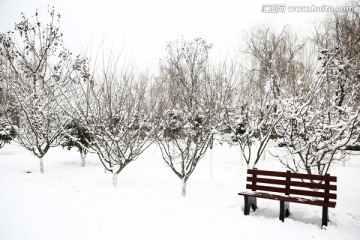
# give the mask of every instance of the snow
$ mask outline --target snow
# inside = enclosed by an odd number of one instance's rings
[[[279,202],[263,199],[258,200],[259,209],[248,216],[243,215],[243,198],[236,194],[245,189],[246,168],[241,165],[238,148],[218,145],[214,147],[212,155],[212,165],[210,165],[210,152],[201,160],[187,184],[187,197],[181,197],[181,182],[162,160],[160,151],[155,145],[146,150],[137,160],[131,163],[118,175],[118,187],[111,186],[112,175],[105,172],[95,154],[88,153],[86,167],[81,167],[80,154],[74,150],[69,151],[61,148],[52,148],[44,158],[45,174],[39,174],[39,159],[13,142],[0,149],[0,240],[55,240],[142,239],[170,240],[183,239],[229,240],[234,239],[328,239],[360,239],[360,206],[359,202],[360,192],[360,156],[352,156],[344,168],[341,163],[333,166],[330,174],[338,176],[338,197],[336,209],[330,208],[330,223],[326,230],[321,230],[321,207],[298,204],[291,204],[292,215],[283,222],[278,219]],[[283,169],[277,160],[268,155],[265,161],[259,161],[258,169],[275,170]],[[212,180],[209,166],[212,166]]]

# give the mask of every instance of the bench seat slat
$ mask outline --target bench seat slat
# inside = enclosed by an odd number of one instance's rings
[[[262,170],[252,169],[248,169],[248,174],[262,175],[266,176],[285,177],[295,178],[302,179],[316,180],[323,181],[337,182],[337,177],[333,176],[313,175],[311,174],[291,173],[285,172],[281,172]]]
[[[249,182],[266,183],[280,185],[284,185],[302,187],[313,189],[318,189],[331,190],[336,191],[338,186],[334,185],[320,184],[316,183],[312,183],[296,181],[290,181],[278,179],[274,179],[255,177],[247,177],[247,181]]]
[[[311,191],[294,189],[289,189],[277,187],[268,186],[258,185],[247,184],[246,187],[247,189],[254,190],[260,190],[274,192],[287,194],[291,194],[307,196],[315,197],[319,197],[332,199],[336,199],[336,194],[332,193],[317,192],[310,190]]]
[[[289,196],[273,194],[266,193],[260,192],[239,192],[238,195],[254,197],[283,201],[290,202],[307,204],[312,205],[322,206],[334,208],[336,206],[336,202],[329,201],[329,202],[321,200],[315,200],[298,197]]]

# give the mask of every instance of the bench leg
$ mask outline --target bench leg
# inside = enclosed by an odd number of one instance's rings
[[[321,207],[323,208],[322,211],[322,226],[327,226],[327,225],[329,221],[328,207]]]
[[[280,213],[279,218],[283,223],[285,219],[285,217],[289,217],[290,215],[290,207],[289,202],[281,201],[280,202]]]
[[[256,197],[244,196],[244,215],[249,215],[250,213],[250,206],[254,212],[257,208],[257,201]]]

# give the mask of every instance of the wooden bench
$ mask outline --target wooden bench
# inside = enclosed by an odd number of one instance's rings
[[[248,169],[247,174],[248,174],[246,188],[252,191],[241,192],[237,194],[244,196],[244,215],[250,215],[250,206],[254,212],[257,208],[257,198],[262,198],[276,200],[280,201],[280,212],[279,219],[284,222],[284,219],[290,215],[290,202],[321,206],[322,208],[322,226],[327,226],[329,220],[328,209],[329,207],[334,208],[336,204],[335,200],[337,187],[334,183],[338,180],[335,176],[325,175],[315,175],[286,172],[268,171],[253,169]]]

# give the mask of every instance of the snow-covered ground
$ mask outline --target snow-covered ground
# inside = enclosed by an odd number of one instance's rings
[[[140,239],[170,240],[181,239],[191,240],[272,239],[347,239],[360,239],[360,156],[351,158],[344,168],[341,163],[333,167],[331,174],[338,176],[338,197],[336,209],[330,209],[330,223],[326,230],[320,229],[321,217],[321,207],[298,204],[291,204],[292,215],[283,222],[278,220],[279,203],[275,201],[258,199],[259,209],[248,216],[243,215],[243,198],[236,194],[245,188],[246,167],[241,165],[237,147],[218,146],[214,149],[212,165],[213,173],[211,179],[209,154],[202,160],[188,182],[187,197],[181,197],[181,182],[163,162],[159,150],[153,145],[136,161],[129,164],[119,176],[117,188],[113,187],[111,174],[105,173],[95,154],[88,156],[87,167],[81,167],[80,156],[76,150],[69,151],[58,148],[52,149],[45,157],[45,174],[39,174],[39,163],[36,157],[13,142],[0,150],[0,240],[7,240],[82,240]],[[282,168],[277,161],[269,156],[258,165],[258,169],[277,170]]]

